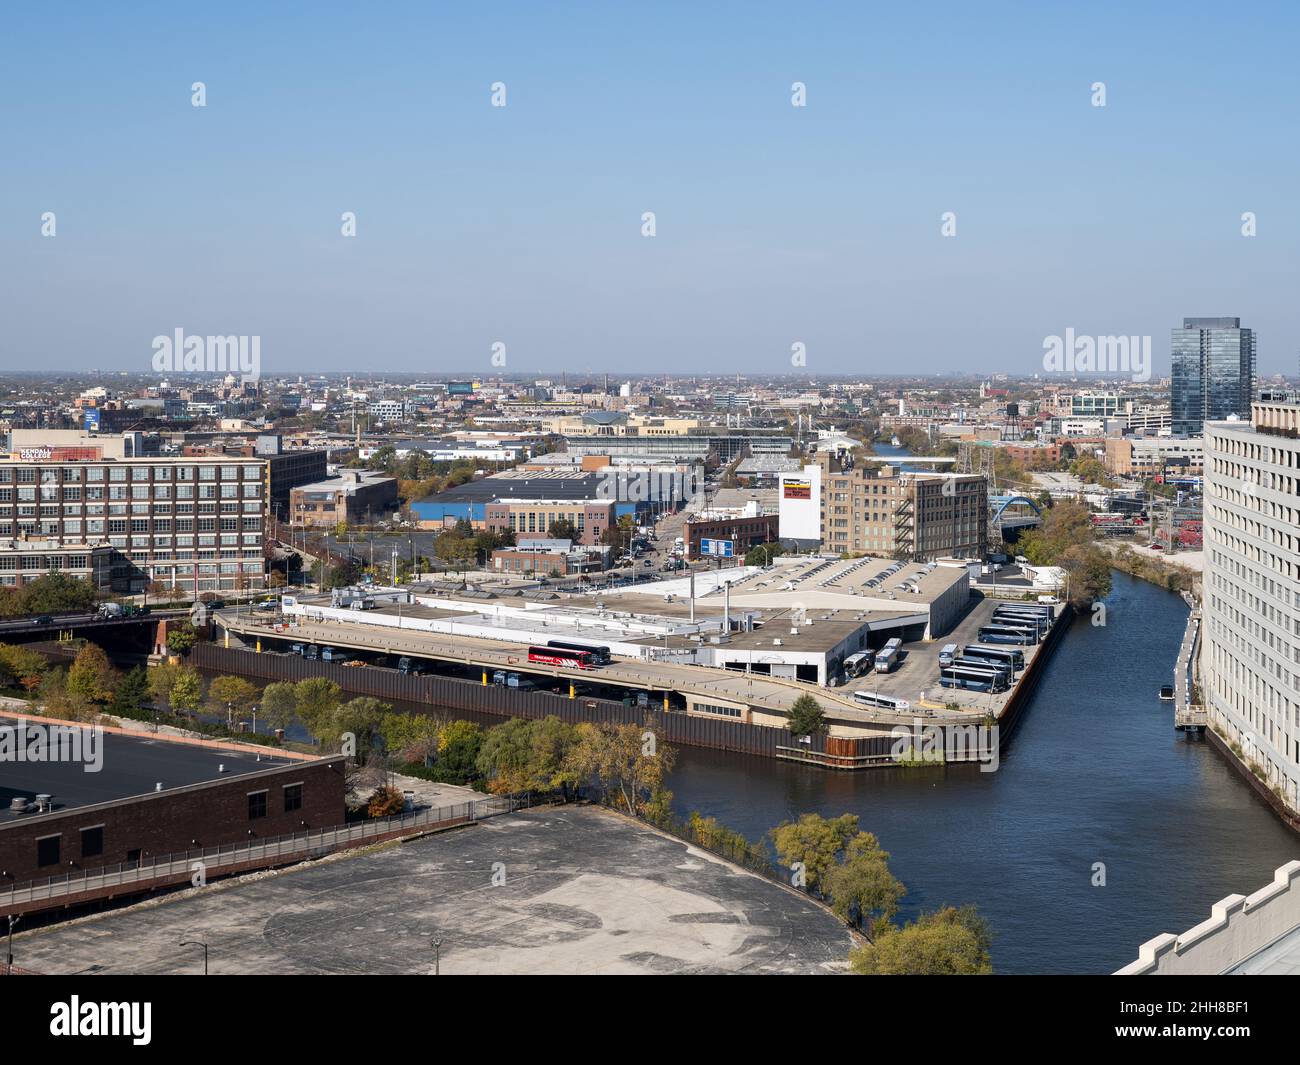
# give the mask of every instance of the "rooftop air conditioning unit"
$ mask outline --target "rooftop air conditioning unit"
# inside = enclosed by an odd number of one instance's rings
[[[782,640],[779,638],[774,638],[773,642],[773,646],[778,646],[776,647],[782,646]]]

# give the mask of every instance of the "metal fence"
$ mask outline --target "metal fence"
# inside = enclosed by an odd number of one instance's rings
[[[512,811],[528,804],[528,800],[507,796],[491,796],[479,800],[315,831],[266,838],[252,843],[238,843],[159,856],[132,863],[120,863],[68,875],[29,882],[0,891],[0,912],[9,906],[88,895],[92,896],[119,888],[161,880],[191,879],[200,869],[205,877],[240,867],[266,867],[301,858],[315,858],[384,837],[404,835],[421,829],[472,822]]]

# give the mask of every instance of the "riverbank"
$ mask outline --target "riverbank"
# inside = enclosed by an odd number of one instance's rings
[[[801,813],[855,814],[891,855],[890,870],[910,888],[898,918],[900,922],[941,904],[974,903],[993,927],[993,966],[997,973],[1110,973],[1131,960],[1135,946],[1170,928],[1186,928],[1203,920],[1207,903],[1271,878],[1273,870],[1300,855],[1294,836],[1212,745],[1174,732],[1172,704],[1159,702],[1185,629],[1187,607],[1180,597],[1118,572],[1107,605],[1107,625],[1093,625],[1087,614],[1071,622],[1020,715],[1015,737],[995,773],[968,767],[888,768],[860,774],[827,774],[796,765],[683,748],[668,783],[679,817],[696,810],[755,840],[773,825]]]
[[[1189,557],[1188,564],[1180,564],[1169,560],[1152,551],[1139,549],[1131,545],[1108,542],[1100,545],[1111,554],[1113,568],[1170,592],[1180,593],[1187,592],[1199,597],[1202,578],[1201,570]]]

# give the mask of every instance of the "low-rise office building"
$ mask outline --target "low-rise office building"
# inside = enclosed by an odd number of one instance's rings
[[[290,490],[290,507],[291,523],[296,526],[329,527],[341,523],[358,524],[387,519],[398,506],[397,482],[395,478],[363,470],[344,470],[336,477],[295,487]]]

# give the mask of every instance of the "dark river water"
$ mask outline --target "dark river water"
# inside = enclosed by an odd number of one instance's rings
[[[755,839],[783,820],[812,810],[830,816],[853,812],[891,854],[891,868],[909,889],[902,916],[948,904],[975,903],[992,925],[994,971],[1006,973],[1106,973],[1135,958],[1139,944],[1161,932],[1180,932],[1208,917],[1211,903],[1233,892],[1249,893],[1269,882],[1274,868],[1300,855],[1300,842],[1203,741],[1187,740],[1172,728],[1172,704],[1157,701],[1159,686],[1169,682],[1188,611],[1180,597],[1116,572],[1104,628],[1078,618],[1060,641],[996,773],[972,768],[871,770],[850,775],[682,747],[669,784],[679,811],[698,810]],[[1092,887],[1093,864],[1105,864],[1105,887]]]

